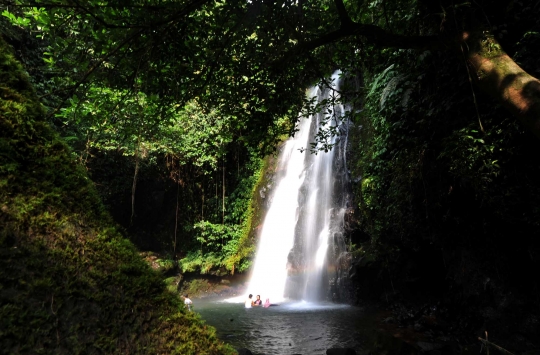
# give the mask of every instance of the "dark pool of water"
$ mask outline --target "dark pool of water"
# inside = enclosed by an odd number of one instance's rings
[[[375,335],[374,328],[374,314],[367,309],[346,305],[327,304],[323,303],[317,304],[301,302],[289,302],[267,308],[258,307],[246,309],[242,303],[231,303],[220,301],[198,300],[195,309],[207,323],[215,327],[220,338],[236,348],[248,348],[255,354],[326,354],[327,349],[333,347],[346,347],[355,349],[358,355],[367,352],[367,348],[372,342]]]

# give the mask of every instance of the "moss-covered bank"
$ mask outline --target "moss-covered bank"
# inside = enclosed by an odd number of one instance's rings
[[[16,61],[7,45],[0,39],[0,354],[117,354],[231,354],[235,351],[217,340],[213,329],[204,325],[197,316],[184,310],[181,301],[165,290],[163,281],[138,255],[133,245],[122,237],[113,226],[84,170],[74,162],[67,147],[47,124],[41,107],[23,69]]]

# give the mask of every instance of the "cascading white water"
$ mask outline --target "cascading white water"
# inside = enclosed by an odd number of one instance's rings
[[[335,149],[315,154],[300,151],[314,141],[314,136],[328,112],[323,112],[301,120],[297,134],[287,141],[279,157],[279,166],[282,176],[275,188],[270,206],[263,224],[252,276],[247,291],[264,299],[269,298],[273,303],[288,298],[316,301],[327,299],[328,271],[329,266],[328,255],[336,256],[336,244],[344,247],[342,230],[345,206],[341,206],[343,198],[336,198],[335,157]],[[319,102],[337,93],[329,89],[321,90],[315,86],[309,95],[316,96]],[[336,116],[340,117],[343,112],[343,106],[333,106]],[[335,72],[332,78],[334,83],[338,82],[339,72]],[[331,120],[326,125],[337,123]],[[338,158],[345,159],[342,153]],[[338,254],[344,251],[339,249]],[[334,138],[332,144],[336,143]]]
[[[302,120],[300,124],[299,131],[296,136],[287,141],[278,159],[278,172],[281,176],[273,194],[271,204],[263,223],[252,275],[248,288],[248,293],[260,295],[263,300],[270,298],[274,303],[283,300],[285,283],[287,276],[286,262],[288,254],[293,245],[294,237],[294,231],[297,220],[298,196],[299,189],[303,182],[305,174],[304,167],[304,155],[299,150],[307,145],[309,137],[309,120]]]
[[[326,299],[327,268],[329,264],[327,258],[329,245],[333,245],[332,237],[335,232],[342,229],[343,225],[342,221],[336,220],[340,213],[336,214],[336,209],[343,209],[341,205],[336,207],[335,194],[342,192],[334,190],[334,170],[335,148],[327,152],[320,152],[312,158],[307,173],[303,190],[310,196],[301,215],[303,219],[296,229],[296,237],[303,246],[303,254],[302,258],[304,273],[304,288],[301,298],[308,301],[318,301]],[[313,116],[314,124],[327,129],[329,125],[336,124],[335,120],[330,120],[325,124],[321,124],[326,114],[342,117],[343,111],[343,106],[335,105],[330,112],[323,112]],[[319,100],[323,100],[336,93],[328,89],[319,93]],[[334,84],[338,82],[339,72],[335,72],[331,79]],[[333,137],[331,144],[335,144],[337,137]]]

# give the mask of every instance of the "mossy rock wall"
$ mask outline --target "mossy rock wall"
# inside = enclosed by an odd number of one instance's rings
[[[235,351],[217,339],[214,330],[203,323],[196,314],[187,312],[178,298],[165,290],[163,278],[151,269],[140,257],[132,244],[121,236],[114,227],[85,171],[75,163],[68,148],[45,121],[44,113],[23,69],[15,60],[8,45],[0,39],[0,354],[231,354]]]

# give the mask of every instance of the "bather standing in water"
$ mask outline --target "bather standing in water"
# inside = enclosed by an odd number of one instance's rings
[[[184,301],[185,307],[186,307],[188,311],[190,311],[192,310],[192,306],[193,302],[192,301],[189,297],[188,294],[185,294],[184,297]]]
[[[251,294],[249,294],[248,298],[245,302],[245,308],[252,308],[253,303],[252,298],[253,295]]]
[[[260,295],[255,296],[257,297],[255,301],[254,301],[252,305],[255,306],[262,306],[262,300],[260,299]]]

